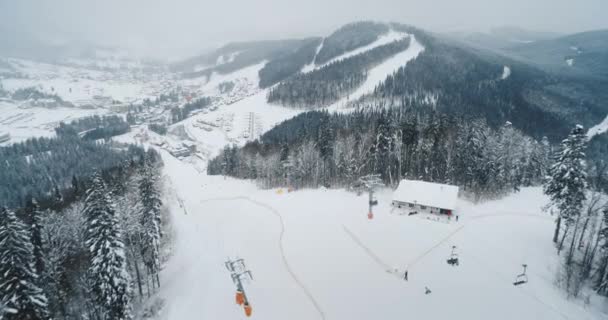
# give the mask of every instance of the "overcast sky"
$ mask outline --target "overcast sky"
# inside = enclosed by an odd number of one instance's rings
[[[487,30],[492,27],[510,25],[541,31],[553,31],[568,33],[608,27],[608,0],[295,0],[54,0],[0,0],[0,32],[15,34],[29,34],[54,43],[76,41],[125,47],[157,56],[180,56],[189,55],[203,48],[214,47],[226,42],[236,40],[266,39],[320,35],[325,35],[346,22],[361,20],[397,21],[436,31]]]

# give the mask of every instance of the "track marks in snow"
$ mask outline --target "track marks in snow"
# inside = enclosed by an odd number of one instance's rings
[[[408,270],[414,265],[420,261],[426,256],[438,248],[463,230],[465,226],[472,222],[483,220],[490,218],[505,217],[522,217],[544,219],[552,219],[552,217],[541,216],[533,214],[500,213],[498,214],[492,214],[473,216],[434,245],[407,264]],[[345,232],[358,246],[364,250],[366,254],[387,272],[392,272],[392,267],[381,258],[371,249],[362,242],[360,238],[344,225],[342,225]],[[519,289],[521,293],[541,304],[564,319],[568,320],[572,319],[552,305],[546,302],[541,299],[527,288],[514,288]],[[485,269],[500,279],[505,283],[510,283],[512,279],[498,271],[492,266],[469,252],[466,256],[475,261]],[[536,273],[527,271],[546,281],[548,281],[547,278]]]
[[[280,212],[271,206],[262,202],[257,201],[245,196],[235,196],[237,197],[215,198],[203,200],[199,203],[203,203],[213,201],[234,201],[239,200],[246,201],[263,208],[278,218],[281,228],[279,235],[279,243],[280,253],[285,267],[287,271],[298,286],[307,297],[319,314],[321,320],[325,320],[326,318],[324,312],[317,301],[309,290],[304,284],[302,280],[295,274],[285,254],[284,245],[283,246],[285,231],[285,225],[284,220]]]
[[[385,262],[368,247],[349,229],[344,225],[343,224],[343,229],[354,242],[365,251],[367,255],[385,270],[390,270],[391,266]]]

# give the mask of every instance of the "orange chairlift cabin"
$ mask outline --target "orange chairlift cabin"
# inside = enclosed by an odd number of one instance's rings
[[[251,305],[246,302],[245,301],[244,307],[245,315],[248,317],[250,317],[252,313],[252,309]]]
[[[236,292],[236,303],[239,305],[243,305],[245,301],[244,294],[242,291],[238,290]]]

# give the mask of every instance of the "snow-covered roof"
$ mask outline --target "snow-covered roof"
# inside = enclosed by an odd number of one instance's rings
[[[400,182],[398,187],[393,194],[393,200],[397,201],[446,209],[454,210],[456,206],[459,187],[457,186],[414,180],[409,180],[405,179]]]

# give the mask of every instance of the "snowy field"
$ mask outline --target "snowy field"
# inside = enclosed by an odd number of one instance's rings
[[[68,108],[63,107],[57,108],[27,107],[23,107],[11,102],[0,101],[0,133],[10,133],[11,137],[10,143],[20,142],[32,137],[50,137],[55,135],[55,129],[61,121],[71,121],[83,117],[98,114],[105,114],[109,112],[107,109],[90,109]]]
[[[502,200],[475,205],[462,200],[459,204],[459,221],[433,221],[420,216],[400,215],[390,209],[391,191],[387,190],[378,195],[379,203],[373,221],[367,218],[367,198],[340,190],[305,190],[279,194],[274,190],[260,190],[249,182],[202,174],[189,164],[163,153],[169,184],[171,209],[176,242],[174,254],[163,272],[161,298],[166,302],[160,319],[244,319],[243,310],[234,303],[235,288],[223,263],[229,258],[242,257],[255,278],[244,285],[253,309],[253,319],[481,319],[599,319],[607,317],[598,310],[591,310],[579,301],[568,301],[554,283],[555,252],[551,242],[554,220],[540,209],[545,200],[539,188],[529,188]],[[511,285],[524,263],[528,264],[529,283],[518,287]],[[455,268],[446,263],[452,245],[457,246],[461,264]],[[406,268],[409,272],[409,282],[401,279]],[[432,290],[431,294],[425,294],[425,286]]]
[[[591,139],[593,136],[604,133],[604,132],[608,131],[608,115],[602,122],[590,128],[587,133],[588,138]]]
[[[106,71],[91,69],[84,66],[79,67],[75,66],[57,65],[19,59],[6,59],[20,76],[1,80],[4,87],[8,92],[23,88],[34,87],[48,94],[57,94],[64,100],[76,105],[89,104],[96,97],[100,96],[107,97],[124,102],[134,102],[146,98],[154,97],[164,90],[173,77],[169,74],[161,72],[151,73],[138,69],[125,69]]]

